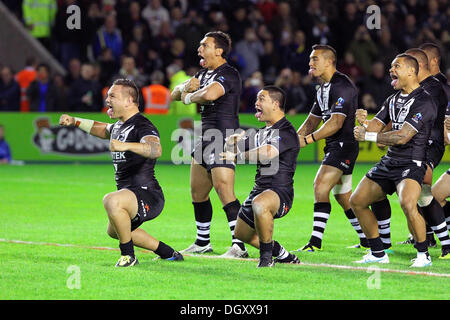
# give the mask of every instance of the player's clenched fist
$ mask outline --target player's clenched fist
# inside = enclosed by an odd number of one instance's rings
[[[63,126],[71,126],[75,125],[75,121],[74,117],[72,117],[66,114],[62,114],[59,120],[59,124]]]
[[[365,137],[366,129],[362,126],[356,126],[354,129],[354,136],[357,141],[365,141]]]
[[[236,153],[238,152],[237,147],[238,142],[242,140],[245,134],[245,130],[241,132],[236,134],[231,135],[225,139],[225,147],[224,151],[230,151]]]
[[[111,139],[110,144],[110,151],[114,152],[118,152],[127,151],[126,144],[126,143],[120,141],[115,139]]]
[[[356,118],[356,119],[360,125],[368,124],[367,123],[367,110],[361,109],[357,109],[355,114]]]
[[[200,86],[200,82],[198,78],[193,77],[185,84],[183,92],[184,91],[188,93],[191,93],[198,90]]]

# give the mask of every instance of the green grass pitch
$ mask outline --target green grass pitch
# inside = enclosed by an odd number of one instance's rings
[[[215,251],[205,257],[186,256],[183,262],[154,261],[155,254],[136,249],[140,264],[133,268],[113,268],[119,257],[119,251],[99,248],[118,248],[118,242],[106,235],[107,218],[102,203],[102,195],[115,190],[112,165],[27,165],[23,166],[0,166],[0,299],[80,299],[217,300],[258,300],[353,299],[370,300],[393,299],[447,299],[450,286],[450,261],[438,259],[441,247],[429,249],[434,265],[425,269],[411,270],[410,259],[415,257],[415,250],[412,246],[395,244],[408,236],[406,222],[395,195],[390,198],[393,211],[391,228],[394,254],[390,255],[391,263],[375,269],[360,268],[352,262],[361,258],[365,251],[345,248],[358,242],[357,236],[338,204],[332,199],[332,212],[325,232],[323,251],[315,253],[298,253],[302,265],[277,265],[273,268],[256,269],[258,250],[249,247],[250,260],[214,259],[230,247],[231,237],[226,218],[216,194],[210,193],[214,211],[210,238]],[[144,223],[142,227],[152,235],[181,251],[195,240],[195,225],[189,189],[189,166],[160,165],[156,166],[156,175],[165,193],[166,205],[161,215],[153,221]],[[289,250],[294,250],[305,244],[309,238],[312,228],[313,191],[312,184],[318,165],[300,163],[295,174],[295,198],[293,207],[287,216],[275,221],[274,237]],[[237,166],[235,192],[241,203],[246,197],[254,184],[255,166]],[[353,175],[354,188],[371,166],[358,164]],[[434,172],[434,181],[447,169],[448,165],[443,164]]]

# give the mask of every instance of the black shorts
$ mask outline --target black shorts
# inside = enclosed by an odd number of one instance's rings
[[[343,171],[343,175],[347,175],[352,174],[355,163],[359,153],[359,144],[350,142],[343,142],[341,147],[341,143],[339,143],[327,146],[323,149],[325,154],[321,165],[327,165],[335,167]]]
[[[252,207],[252,202],[255,197],[261,193],[266,190],[271,190],[278,194],[280,201],[280,206],[278,212],[275,214],[274,219],[283,217],[287,214],[292,206],[293,200],[293,190],[289,190],[284,188],[261,188],[255,187],[250,193],[246,200],[242,204],[238,214],[238,216],[252,228],[255,229],[254,219],[254,215]]]
[[[164,205],[165,201],[163,193],[161,189],[155,189],[154,187],[146,186],[141,186],[139,187],[127,187],[127,189],[133,192],[136,196],[138,204],[138,211],[136,216],[132,219],[131,224],[131,231],[132,231],[139,227],[143,222],[151,220],[155,218],[162,212]]]
[[[416,181],[421,185],[422,185],[426,170],[426,166],[425,162],[417,163],[411,162],[405,163],[405,161],[400,161],[384,156],[366,175],[366,177],[380,185],[380,186],[385,193],[390,195],[394,193],[398,184],[405,179],[412,179]]]
[[[192,152],[191,155],[195,160],[198,163],[202,166],[209,172],[210,172],[212,168],[219,167],[224,167],[229,168],[235,170],[235,162],[228,163],[223,160],[220,160],[220,153],[223,152],[223,148],[224,142],[221,144],[221,148],[213,149],[213,142],[199,139],[196,143]]]
[[[436,168],[439,164],[445,152],[445,147],[446,146],[433,143],[427,147],[427,163],[432,169]]]

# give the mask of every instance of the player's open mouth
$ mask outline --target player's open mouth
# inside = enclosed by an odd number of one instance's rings
[[[262,110],[260,108],[256,107],[255,108],[256,110],[255,117],[259,119],[260,118],[262,114]]]
[[[391,86],[395,87],[397,85],[398,81],[398,77],[396,75],[392,74],[390,74],[390,76],[392,80],[391,82]]]
[[[108,107],[107,114],[110,118],[112,118],[113,112],[112,106],[108,104],[106,106]]]
[[[313,76],[313,72],[314,73],[316,69],[311,67],[310,68],[308,72],[309,75],[312,76]]]
[[[198,54],[199,58],[200,56],[200,61],[199,63],[201,67],[205,68],[206,63],[205,59],[202,55]]]

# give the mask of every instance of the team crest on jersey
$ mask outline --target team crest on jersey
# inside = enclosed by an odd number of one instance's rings
[[[335,104],[336,104],[336,108],[342,108],[345,101],[342,97],[339,97]]]
[[[412,121],[413,120],[417,123],[423,119],[423,117],[421,113],[417,113],[412,117]]]
[[[405,177],[409,174],[410,170],[411,169],[407,169],[402,172],[402,177]]]
[[[223,76],[219,76],[217,79],[218,81],[223,82],[225,81],[225,77]]]

